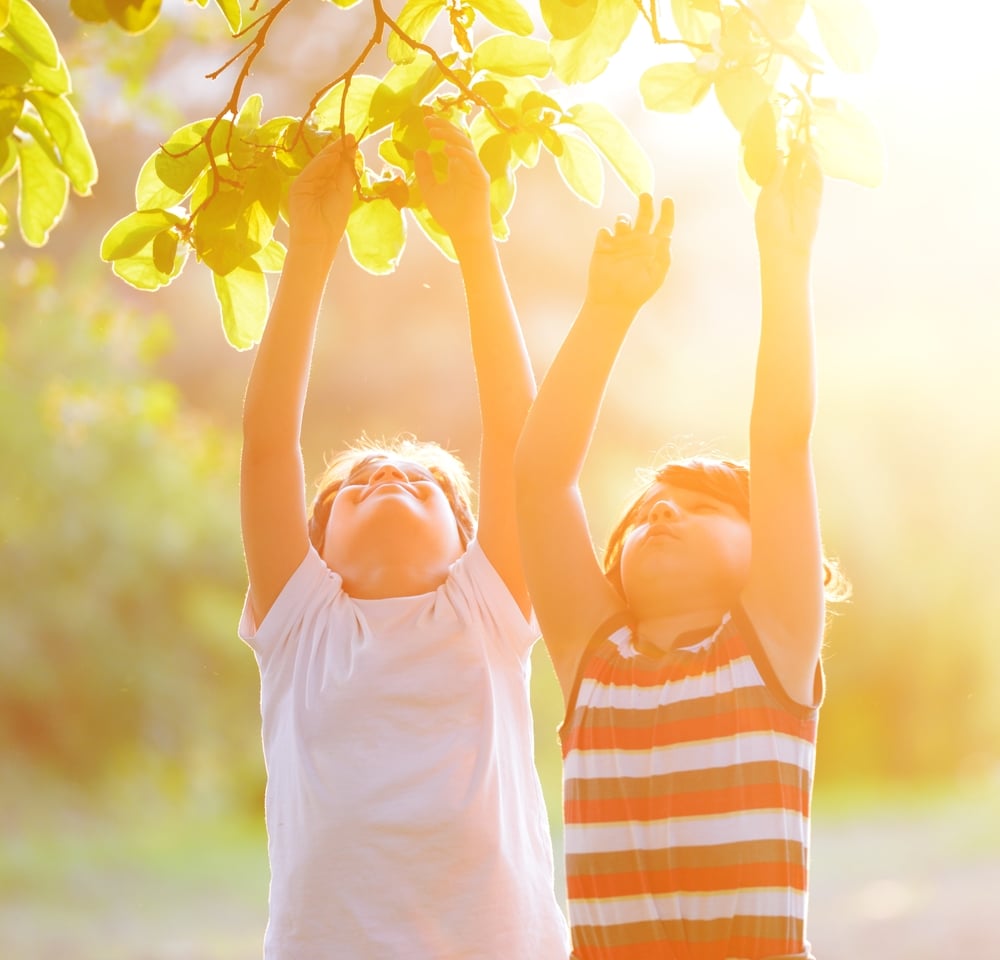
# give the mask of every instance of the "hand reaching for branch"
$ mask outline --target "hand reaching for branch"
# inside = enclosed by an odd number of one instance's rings
[[[787,158],[779,162],[771,179],[762,189],[758,197],[755,215],[755,223],[758,245],[762,254],[778,253],[809,256],[817,229],[823,186],[823,177],[815,151],[809,146],[796,142],[792,146]]]
[[[416,176],[421,193],[429,211],[437,222],[449,235],[453,242],[459,242],[465,237],[478,231],[491,232],[489,200],[490,178],[480,161],[469,137],[454,125],[438,117],[428,116],[425,122],[433,140],[444,142],[443,153],[447,161],[447,174],[441,182],[436,179],[431,156],[425,151],[418,151],[414,158]]]
[[[290,246],[298,248],[312,247],[321,249],[332,256],[345,230],[353,202],[355,183],[354,171],[357,146],[354,136],[346,135],[325,146],[306,166],[291,185],[289,197]]]
[[[625,216],[618,217],[613,233],[604,228],[598,234],[590,264],[587,292],[587,299],[591,304],[622,309],[634,315],[662,284],[670,267],[670,243],[674,220],[674,204],[669,198],[663,200],[658,222],[654,225],[653,199],[649,194],[642,194],[639,199],[638,215],[633,226]]]

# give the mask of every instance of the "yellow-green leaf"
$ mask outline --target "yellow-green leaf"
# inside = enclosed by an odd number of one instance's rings
[[[422,42],[436,19],[447,6],[446,0],[407,0],[396,19],[400,29],[416,42]],[[392,30],[387,46],[387,54],[393,63],[407,63],[412,61],[416,53],[415,49],[403,40]]]
[[[279,273],[283,267],[286,254],[286,249],[282,243],[272,239],[269,244],[251,257],[265,273]]]
[[[370,135],[400,118],[408,108],[422,102],[425,97],[442,82],[443,76],[439,68],[428,54],[422,52],[409,64],[399,64],[390,69],[372,95],[367,128]]]
[[[11,0],[0,0],[0,30],[3,30],[6,26],[8,22],[10,14]]]
[[[581,83],[589,81],[600,75],[628,36],[638,15],[638,5],[620,0],[597,0],[597,9],[591,22],[578,36],[569,40],[553,39],[550,44],[556,76],[565,83]]]
[[[105,0],[111,16],[120,27],[128,33],[137,34],[146,30],[154,23],[160,12],[161,0]]]
[[[239,0],[215,0],[216,4],[225,18],[231,32],[234,35],[239,32],[243,24],[242,12]]]
[[[133,256],[151,244],[156,235],[183,222],[180,217],[166,210],[144,210],[131,213],[114,224],[103,238],[100,250],[101,258],[106,261],[112,261]]]
[[[0,87],[0,138],[6,138],[12,133],[22,116],[25,96],[23,91],[12,86]]]
[[[626,126],[606,108],[596,103],[575,104],[566,114],[566,120],[583,130],[608,161],[626,186],[636,195],[651,191],[653,180],[652,166],[648,157]]]
[[[877,30],[870,12],[861,0],[810,0],[819,32],[825,47],[838,67],[846,72],[852,73],[863,72],[869,69],[877,52],[878,42]]]
[[[466,0],[470,5],[494,25],[502,29],[521,36],[529,36],[533,30],[533,24],[530,16],[523,6],[516,0]]]
[[[89,195],[98,175],[97,163],[78,114],[65,96],[54,95],[45,91],[31,91],[26,96],[36,109],[59,152],[62,168],[69,178],[74,190],[79,194],[85,196]]]
[[[701,71],[696,63],[686,61],[658,64],[645,71],[639,79],[639,89],[644,104],[648,109],[660,112],[681,113],[690,112],[705,96],[712,85],[714,74]]]
[[[810,115],[812,126],[812,143],[818,155],[823,172],[830,177],[846,179],[864,186],[875,187],[880,186],[885,174],[885,149],[877,128],[867,116],[855,107],[841,100],[827,101],[815,102]]]
[[[0,182],[10,175],[14,169],[17,161],[16,142],[11,138],[7,139],[0,139]]]
[[[53,161],[48,151],[34,138],[28,137],[18,140],[19,170],[18,219],[22,237],[30,246],[39,247],[46,243],[51,230],[60,220],[66,205],[69,193],[69,181],[66,175]]]
[[[540,9],[543,20],[552,37],[559,40],[571,40],[584,32],[593,20],[597,10],[598,0],[582,0],[578,3],[571,0],[541,0]]]
[[[17,56],[6,50],[0,48],[0,89],[7,87],[21,87],[25,86],[30,77],[30,71],[26,64]]]
[[[555,157],[557,169],[567,186],[579,197],[593,206],[599,206],[603,197],[604,187],[604,170],[600,157],[589,143],[578,137],[571,135],[561,135],[562,152]]]
[[[754,11],[764,24],[769,34],[776,39],[783,40],[789,37],[794,33],[806,6],[806,0],[755,0],[752,5]]]
[[[346,103],[344,107],[344,131],[360,139],[365,132],[369,121],[369,113],[373,95],[382,82],[378,77],[362,74],[357,74],[352,77],[346,93]],[[341,118],[341,102],[344,96],[345,82],[340,81],[319,99],[311,118],[317,128],[323,130],[339,129]]]
[[[251,259],[223,276],[214,275],[213,280],[216,298],[220,306],[223,329],[228,342],[238,350],[246,350],[258,342],[265,325],[270,304],[266,280],[260,267]]]
[[[736,130],[741,134],[752,116],[763,102],[769,98],[771,87],[767,82],[754,68],[747,66],[740,66],[733,69],[722,69],[715,76],[715,93],[722,109]]]
[[[425,235],[442,253],[449,260],[457,263],[457,257],[450,237],[431,216],[425,205],[419,198],[411,196],[411,202],[410,211],[419,228]]]
[[[6,29],[6,34],[34,60],[45,67],[56,68],[60,64],[61,58],[55,38],[46,21],[27,0],[11,0],[10,12]]]
[[[486,39],[475,48],[472,59],[473,69],[477,71],[484,70],[504,76],[533,76],[541,78],[548,75],[552,67],[552,58],[547,44],[537,39],[513,36],[508,34],[501,34]]]
[[[160,270],[154,259],[154,248],[156,241],[155,236],[142,248],[131,256],[115,259],[112,263],[112,271],[130,285],[140,290],[154,291],[170,284],[175,277],[181,272],[191,249],[185,244],[177,244],[173,268],[167,274]]]
[[[140,171],[136,187],[136,204],[138,209],[151,209],[171,207],[178,203],[190,193],[194,183],[209,164],[208,152],[203,142],[212,121],[205,119],[185,126],[174,132],[165,144],[147,159]],[[222,153],[232,122],[224,119],[217,126],[212,136],[213,153]]]
[[[170,229],[159,234],[154,238],[152,246],[152,255],[154,265],[159,272],[165,275],[169,275],[173,268],[176,258],[179,237],[177,233]]]
[[[769,182],[774,173],[777,162],[777,119],[772,105],[765,101],[757,109],[744,130],[742,141],[744,166],[753,181],[762,186]]]
[[[506,172],[490,180],[490,197],[491,219],[494,235],[498,239],[506,239],[509,232],[507,228],[505,217],[512,207],[516,196],[516,182],[513,176]]]
[[[346,233],[351,255],[355,262],[370,274],[383,275],[393,272],[397,265],[406,241],[405,223],[402,212],[386,197],[359,204],[352,212],[348,220]]]
[[[710,42],[714,31],[718,30],[720,26],[720,18],[717,14],[709,12],[703,9],[693,0],[671,0],[671,12],[679,33],[682,38],[691,42],[702,44]]]

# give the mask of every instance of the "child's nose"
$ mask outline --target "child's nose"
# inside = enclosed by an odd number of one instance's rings
[[[389,480],[396,481],[404,481],[407,479],[405,473],[393,463],[385,463],[381,465],[371,474],[369,482],[371,484]]]
[[[678,516],[678,511],[675,505],[671,501],[662,499],[655,502],[650,511],[649,518],[651,523],[666,522],[673,520]]]

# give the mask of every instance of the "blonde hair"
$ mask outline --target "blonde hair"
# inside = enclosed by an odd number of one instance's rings
[[[421,441],[410,434],[400,434],[390,439],[373,439],[363,435],[331,459],[317,482],[317,491],[310,508],[308,525],[309,539],[318,551],[322,552],[333,499],[355,469],[366,462],[383,458],[398,458],[412,461],[427,469],[440,486],[452,508],[463,548],[467,546],[475,531],[475,521],[472,505],[472,484],[466,467],[458,457],[433,441]]]

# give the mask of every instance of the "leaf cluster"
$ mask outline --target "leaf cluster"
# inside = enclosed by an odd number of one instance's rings
[[[261,96],[245,89],[256,59],[265,53],[271,28],[294,0],[275,0],[269,10],[250,19],[238,0],[195,0],[202,8],[213,3],[241,47],[214,75],[237,70],[229,98],[216,115],[187,125],[174,132],[142,166],[136,186],[136,209],[107,231],[100,253],[119,277],[139,289],[154,290],[173,281],[193,255],[211,271],[227,340],[241,350],[258,341],[269,307],[266,273],[280,271],[285,249],[274,233],[286,215],[288,185],[329,137],[350,133],[362,144],[347,238],[352,258],[373,275],[394,271],[413,223],[447,256],[454,257],[450,240],[428,211],[415,180],[415,152],[436,150],[424,120],[432,113],[466,128],[490,177],[493,230],[498,239],[506,239],[519,174],[549,153],[567,187],[588,204],[601,204],[607,166],[636,194],[652,189],[652,164],[635,137],[608,108],[594,101],[565,106],[560,95],[565,86],[591,81],[606,69],[635,29],[645,29],[665,58],[641,73],[636,86],[648,110],[684,114],[701,103],[711,89],[737,132],[748,189],[768,181],[778,156],[800,141],[814,145],[825,173],[873,186],[882,178],[882,146],[871,122],[848,103],[815,91],[829,61],[841,71],[865,70],[874,54],[874,30],[861,0],[670,0],[668,25],[656,0],[540,0],[546,38],[519,0],[407,0],[394,18],[379,0],[325,0],[335,23],[353,6],[370,12],[371,29],[348,66],[315,91],[299,116],[265,117]],[[76,15],[135,31],[147,27],[159,12],[159,0],[72,0]],[[70,166],[58,169],[78,189],[90,189],[82,168],[86,139],[77,122],[47,154]],[[29,200],[26,235],[41,243],[65,204],[65,187],[57,204],[55,174],[46,170],[45,215],[34,214]],[[46,126],[34,92],[1,115],[26,133]],[[19,16],[17,28],[0,36],[5,44],[26,29],[28,0],[0,0]],[[21,166],[22,195],[32,193],[41,168],[30,156]],[[827,54],[811,49],[800,27],[810,17]],[[389,67],[378,75],[364,71],[376,49],[388,57]]]

